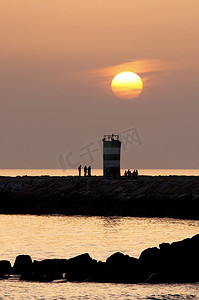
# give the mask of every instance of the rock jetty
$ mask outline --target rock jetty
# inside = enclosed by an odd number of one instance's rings
[[[93,177],[58,177],[42,176],[34,177],[24,176],[22,177],[0,177],[0,214],[52,214],[75,215],[117,216],[154,217],[165,217],[195,219],[199,220],[199,176],[139,176],[137,180],[110,180],[95,176]]]
[[[44,282],[49,282],[55,280],[65,280],[71,282],[76,281],[81,282],[85,281],[92,282],[135,283],[182,283],[199,282],[199,234],[178,242],[160,244],[158,249],[157,247],[145,249],[141,254],[139,258],[134,258],[119,252],[115,253],[107,258],[105,262],[99,261],[92,259],[88,253],[83,254],[69,259],[48,259],[40,261],[33,261],[29,255],[21,255],[17,256],[13,268],[9,261],[0,261],[0,278],[7,279],[14,274],[19,276],[20,280]]]

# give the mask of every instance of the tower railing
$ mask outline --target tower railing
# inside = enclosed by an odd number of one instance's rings
[[[113,134],[111,135],[104,135],[103,141],[108,141],[119,140],[119,135],[115,135]]]

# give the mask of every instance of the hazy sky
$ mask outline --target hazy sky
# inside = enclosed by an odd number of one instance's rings
[[[119,133],[136,127],[140,139],[131,140],[122,151],[122,168],[199,168],[199,41],[198,0],[141,0],[137,1],[129,0],[100,0],[0,0],[0,125],[1,148],[0,153],[0,168],[56,168],[73,166],[73,163],[91,164],[93,168],[102,168],[102,158],[99,141],[104,134]],[[115,97],[110,88],[112,77],[122,70],[136,72],[144,81],[144,90],[138,98],[130,100],[122,100]],[[89,145],[92,152],[93,163],[91,162],[86,150],[80,149]]]

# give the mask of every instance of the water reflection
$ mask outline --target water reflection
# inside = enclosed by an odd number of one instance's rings
[[[33,300],[37,299],[60,300],[72,300],[76,299],[87,300],[111,299],[116,300],[156,300],[198,300],[199,294],[198,284],[162,284],[158,285],[140,284],[117,284],[105,283],[107,284],[99,283],[71,283],[67,282],[59,283],[61,282],[46,283],[24,282],[15,281],[12,282],[3,280],[5,281],[0,281],[1,299],[25,300],[29,299]]]
[[[104,227],[106,228],[106,227],[110,228],[110,227],[112,228],[120,225],[122,220],[123,219],[125,218],[114,216],[116,217],[112,216],[114,217],[99,217],[102,219]]]

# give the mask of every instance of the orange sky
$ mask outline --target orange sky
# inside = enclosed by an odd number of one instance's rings
[[[199,127],[198,116],[199,42],[198,1],[173,0],[161,1],[155,0],[125,1],[35,0],[0,0],[0,99],[1,103],[0,118],[1,151],[0,160],[0,168],[59,168],[58,155],[73,152],[73,161],[91,164],[88,157],[80,157],[79,149],[88,143],[98,141],[103,134],[120,132],[136,126],[142,140],[142,145],[134,144],[129,146],[123,154],[122,167],[143,168],[199,168],[198,156],[199,144],[197,138]],[[112,93],[110,87],[111,75],[122,67],[129,66],[143,78],[144,90],[138,98],[126,103],[116,98]],[[92,163],[95,169],[102,166],[99,152]],[[142,61],[142,69],[137,67]]]

